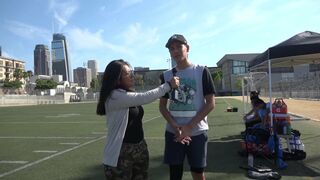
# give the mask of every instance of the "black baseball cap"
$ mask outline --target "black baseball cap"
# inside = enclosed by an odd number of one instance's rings
[[[175,34],[171,36],[168,40],[165,46],[166,48],[170,48],[168,47],[175,41],[179,42],[183,44],[186,44],[187,46],[187,41],[184,37],[184,36],[179,34]]]

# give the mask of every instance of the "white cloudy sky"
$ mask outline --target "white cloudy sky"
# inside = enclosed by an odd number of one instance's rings
[[[72,69],[83,66],[87,60],[94,59],[98,60],[99,71],[103,71],[106,65],[112,60],[121,58],[129,61],[133,67],[149,67],[153,69],[165,69],[169,67],[168,59],[170,55],[164,46],[168,38],[175,33],[183,34],[187,39],[191,47],[189,55],[192,63],[213,66],[226,54],[241,53],[261,53],[269,47],[277,44],[300,32],[307,31],[320,32],[320,1],[314,0],[228,0],[221,1],[215,0],[96,0],[89,1],[85,0],[1,0],[0,7],[0,44],[3,56],[20,59],[26,62],[26,70],[33,70],[33,51],[36,44],[44,44],[50,46],[53,32],[65,34],[69,45]]]

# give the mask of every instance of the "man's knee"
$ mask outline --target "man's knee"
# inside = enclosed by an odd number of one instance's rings
[[[200,174],[204,172],[204,168],[197,168],[191,167],[190,170],[191,172],[198,173]]]

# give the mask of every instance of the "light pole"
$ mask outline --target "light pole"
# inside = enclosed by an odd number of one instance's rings
[[[167,61],[169,65],[168,68],[169,70],[171,67],[171,62],[172,62],[171,58],[169,58],[165,61]]]

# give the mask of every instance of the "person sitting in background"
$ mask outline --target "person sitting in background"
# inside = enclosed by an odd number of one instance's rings
[[[250,94],[250,99],[251,101],[255,99],[258,99],[259,97],[260,91],[251,91]]]
[[[262,123],[262,124],[264,127],[266,123],[266,119],[267,105],[262,99],[258,98],[255,98],[251,100],[252,108],[252,110],[243,117],[245,118],[243,118],[245,122],[246,129],[250,127],[252,127],[257,124]]]

